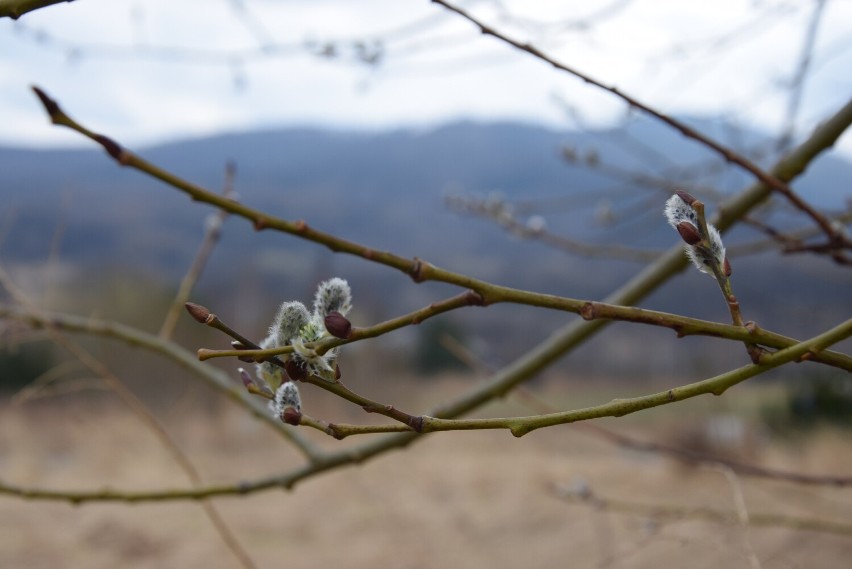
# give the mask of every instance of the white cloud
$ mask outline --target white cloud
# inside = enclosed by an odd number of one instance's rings
[[[90,0],[55,6],[25,15],[18,24],[0,20],[0,144],[81,144],[74,136],[49,127],[26,87],[35,82],[45,87],[81,120],[130,144],[211,132],[293,124],[316,124],[370,128],[428,124],[462,117],[523,119],[563,126],[571,124],[553,98],[556,93],[594,125],[611,121],[625,110],[619,100],[480,33],[471,25],[426,0],[296,1],[245,0],[243,17],[232,2],[150,0],[136,5],[110,0]],[[600,7],[583,2],[503,2],[523,18],[510,21],[491,2],[469,2],[464,5],[518,36],[543,46],[554,56],[669,113],[728,113],[747,123],[778,131],[788,100],[777,84],[792,77],[813,3],[731,0],[709,3],[649,0],[624,3],[623,10],[585,30],[570,24]],[[852,2],[829,2],[800,112],[803,133],[852,94],[852,38]],[[350,62],[323,60],[305,53],[304,40],[369,39],[385,35],[388,52],[376,70]],[[270,38],[284,46],[279,53],[261,53],[257,45]],[[70,46],[80,47],[79,57],[69,60]],[[843,140],[842,149],[852,157],[852,142]],[[152,47],[179,47],[173,52],[151,51]],[[237,91],[233,82],[241,77],[246,87]],[[338,45],[351,55],[351,42]],[[40,43],[32,37],[46,31]],[[419,24],[405,32],[403,25]]]

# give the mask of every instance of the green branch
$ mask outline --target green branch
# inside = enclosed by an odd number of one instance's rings
[[[235,403],[245,408],[257,418],[269,425],[292,442],[309,460],[319,460],[323,452],[294,429],[273,418],[266,407],[243,390],[241,385],[233,381],[224,373],[197,360],[193,354],[174,343],[123,324],[59,313],[33,313],[23,309],[0,305],[0,319],[12,319],[24,322],[35,328],[43,328],[50,326],[69,332],[82,333],[110,338],[120,341],[130,346],[143,348],[168,358],[188,370],[194,375]]]
[[[74,1],[72,0],[0,0],[0,18],[7,17],[16,20],[23,15],[29,12],[55,4]]]
[[[762,169],[745,157],[674,118],[657,110],[629,95],[551,57],[529,43],[522,43],[512,39],[484,23],[467,12],[443,0],[431,0],[477,26],[482,34],[489,35],[511,46],[515,49],[525,52],[559,70],[574,76],[619,98],[630,106],[668,125],[687,137],[701,144],[720,156],[729,163],[733,163],[751,174],[768,188],[781,194],[794,206],[813,219],[828,237],[833,250],[833,255],[839,262],[847,262],[840,249],[852,247],[852,241],[841,232],[834,228],[828,219],[799,197],[790,187],[784,178]]]

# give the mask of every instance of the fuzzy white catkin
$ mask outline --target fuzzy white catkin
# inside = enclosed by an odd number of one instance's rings
[[[708,233],[709,249],[694,245],[684,244],[684,248],[687,255],[696,268],[700,271],[715,277],[712,267],[713,263],[721,269],[724,264],[726,252],[720,233],[715,227],[707,223]],[[698,219],[697,212],[679,196],[675,194],[668,199],[665,205],[664,214],[669,224],[677,230],[679,223],[688,222],[698,229]]]
[[[311,316],[304,304],[298,301],[283,302],[269,330],[269,335],[274,339],[275,347],[279,347],[289,344],[292,339],[299,337],[301,330],[310,321]]]
[[[270,409],[275,417],[279,417],[288,407],[292,407],[298,411],[301,411],[301,402],[299,390],[295,383],[288,381],[281,384],[276,391],[274,399],[269,402]]]
[[[337,312],[345,316],[351,310],[351,291],[347,281],[343,279],[335,277],[319,284],[314,301],[314,317],[321,319],[328,315],[331,312]]]

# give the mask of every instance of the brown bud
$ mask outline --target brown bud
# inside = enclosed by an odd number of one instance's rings
[[[293,359],[288,359],[285,363],[285,369],[289,377],[293,380],[304,380],[307,376],[307,370],[304,365],[304,363]]]
[[[682,190],[676,190],[675,193],[686,203],[691,206],[698,200],[693,196],[687,192]]]
[[[335,366],[335,380],[340,380],[341,376],[341,369],[338,363]]]
[[[723,265],[723,271],[726,277],[730,277],[732,274],[732,268],[730,263],[727,257],[725,257]]]
[[[281,419],[284,423],[296,426],[299,425],[302,417],[302,412],[291,406],[284,409],[280,416]]]
[[[243,368],[239,368],[239,372],[240,378],[244,385],[248,389],[254,382],[250,375]]]
[[[697,228],[691,223],[687,221],[682,221],[676,226],[677,231],[685,242],[690,245],[695,245],[701,241],[701,237]]]
[[[103,135],[98,134],[94,136],[94,140],[103,146],[106,151],[111,157],[120,162],[122,161],[123,155],[123,150],[121,146],[110,138]]]
[[[332,311],[326,316],[324,321],[326,329],[331,335],[341,339],[345,339],[349,337],[352,327],[350,321],[338,312]]]
[[[205,307],[195,303],[190,302],[186,302],[185,307],[191,316],[198,322],[203,324],[207,324],[209,320],[212,315],[210,311]]]

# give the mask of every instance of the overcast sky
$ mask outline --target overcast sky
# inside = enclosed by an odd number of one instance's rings
[[[80,121],[131,146],[219,132],[298,125],[377,129],[431,125],[461,118],[526,120],[561,128],[610,125],[624,116],[625,107],[617,99],[481,33],[470,24],[427,0],[154,0],[127,2],[116,0],[78,0],[29,13],[16,22],[0,19],[0,145],[69,146],[86,144],[73,133],[49,126],[28,87],[39,84]],[[723,114],[743,125],[759,126],[774,134],[783,130],[791,93],[785,88],[795,77],[817,0],[721,0],[714,2],[687,2],[682,0],[488,1],[458,2],[468,10],[516,38],[527,40],[553,56],[670,114]],[[823,11],[796,121],[797,133],[805,133],[852,97],[852,0],[828,0]],[[845,135],[840,147],[852,159],[852,135]]]

